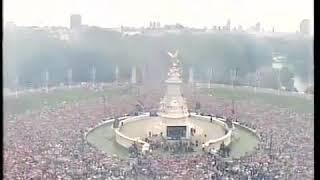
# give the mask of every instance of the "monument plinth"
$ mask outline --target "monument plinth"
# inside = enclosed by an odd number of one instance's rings
[[[171,58],[171,63],[168,72],[167,80],[165,81],[167,88],[164,96],[161,100],[159,106],[158,116],[150,116],[150,114],[146,114],[132,117],[122,121],[122,125],[118,128],[115,128],[116,140],[119,144],[127,148],[136,143],[146,148],[148,145],[147,141],[143,141],[144,138],[151,138],[160,136],[164,138],[166,142],[172,142],[174,143],[184,141],[191,144],[201,144],[205,145],[207,149],[215,147],[215,149],[219,148],[220,144],[223,143],[227,146],[231,141],[231,130],[227,128],[225,123],[215,118],[211,120],[207,117],[200,116],[193,113],[189,114],[187,104],[185,99],[182,95],[180,87],[182,83],[182,71],[181,64],[178,58],[178,53],[172,54],[168,53]]]
[[[172,119],[176,119],[187,118],[189,114],[188,113],[187,103],[186,102],[181,93],[180,88],[182,81],[181,77],[182,71],[178,57],[178,53],[176,50],[176,52],[173,56],[170,52],[168,53],[171,58],[171,65],[169,69],[168,76],[167,80],[165,82],[167,85],[167,90],[165,95],[161,101],[160,104],[159,116],[164,117],[164,121],[169,122],[165,120],[167,119],[166,118]]]
[[[162,126],[165,127],[166,134],[169,139],[172,135],[174,139],[189,138],[190,124],[188,121],[188,117],[189,115],[186,100],[182,96],[180,86],[182,84],[181,73],[182,75],[182,70],[180,62],[178,58],[178,51],[174,54],[168,53],[171,58],[171,64],[169,68],[167,81],[166,79],[165,83],[167,84],[167,88],[165,96],[160,100],[160,106],[158,114],[162,119]]]

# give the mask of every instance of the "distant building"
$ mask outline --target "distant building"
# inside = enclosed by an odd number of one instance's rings
[[[179,29],[184,29],[185,28],[182,24],[176,23],[176,28]]]
[[[255,30],[256,32],[260,32],[261,30],[261,23],[259,21],[255,26]]]
[[[149,28],[151,29],[155,29],[160,27],[160,23],[159,22],[151,21],[149,24]]]
[[[239,25],[237,30],[239,31],[243,31],[243,29],[241,25]]]
[[[70,28],[73,29],[77,29],[81,28],[82,24],[81,19],[81,15],[78,14],[74,14],[70,16]]]
[[[5,29],[11,30],[16,28],[16,26],[14,22],[10,21],[8,21],[7,23],[6,21]]]
[[[231,21],[232,20],[228,19],[225,29],[226,31],[230,31],[231,27]]]
[[[300,33],[308,35],[309,33],[310,35],[310,20],[309,19],[305,19],[301,21],[300,26]]]
[[[215,27],[214,25],[212,29],[215,31],[217,30],[217,26],[215,24]]]
[[[53,37],[61,40],[66,41],[70,40],[70,32],[67,28],[61,27],[53,27],[48,30]]]

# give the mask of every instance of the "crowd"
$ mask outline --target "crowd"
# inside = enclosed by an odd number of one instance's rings
[[[270,166],[269,166],[275,177],[277,176],[281,179],[313,179],[314,167],[314,140],[313,136],[314,128],[314,113],[306,113],[296,112],[291,109],[277,107],[270,104],[263,104],[247,100],[243,100],[235,103],[236,118],[240,124],[247,126],[256,130],[256,131],[261,138],[260,143],[255,153],[244,157],[247,161],[252,163],[263,162],[269,162]],[[197,98],[201,103],[202,111],[206,114],[212,114],[222,116],[230,117],[232,106],[230,100],[226,100],[212,96],[199,95]]]
[[[10,115],[4,121],[4,143],[3,147],[4,151],[4,179],[101,179],[101,177],[120,178],[129,177],[129,169],[126,161],[113,157],[108,156],[88,144],[84,138],[84,134],[87,129],[94,127],[104,116],[102,101],[103,100],[99,99],[95,101],[86,101],[73,104],[62,103],[59,107],[54,108],[45,107],[38,111],[29,112],[21,115]],[[134,101],[124,95],[116,98],[110,98],[107,107],[107,114],[116,114],[115,107],[121,107],[121,112],[129,112],[133,107],[129,104],[134,104]],[[131,103],[123,104],[124,99],[127,102],[132,101]]]
[[[126,160],[106,154],[88,144],[83,135],[88,129],[99,123],[104,116],[116,113],[124,114],[132,111],[135,107],[136,98],[131,98],[123,95],[116,97],[109,98],[105,112],[101,99],[94,101],[83,101],[75,103],[64,103],[55,108],[44,107],[43,109],[19,115],[9,115],[4,120],[4,142],[3,146],[4,152],[4,179],[170,179],[283,179],[313,179],[314,171],[314,164],[313,113],[300,113],[294,112],[289,109],[279,108],[269,105],[246,101],[235,102],[235,107],[238,121],[246,125],[251,124],[258,132],[261,140],[255,152],[238,159],[224,158],[218,155],[213,155],[209,153],[199,154],[176,154],[165,156],[157,154],[140,155]],[[210,114],[225,116],[230,106],[229,101],[212,96],[198,96],[198,100],[201,104],[201,111]],[[146,99],[151,106],[156,106],[162,94],[158,92],[150,93],[146,92],[137,97],[142,100]],[[191,95],[185,94],[185,98],[192,100]]]

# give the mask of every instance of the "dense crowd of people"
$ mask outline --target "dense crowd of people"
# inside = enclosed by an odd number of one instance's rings
[[[56,108],[44,107],[40,110],[32,111],[18,115],[8,115],[4,121],[4,179],[171,179],[279,179],[313,179],[314,171],[314,164],[313,113],[300,113],[266,104],[259,104],[249,101],[241,101],[234,103],[238,121],[245,125],[249,125],[255,128],[261,139],[256,151],[238,159],[222,157],[216,154],[205,153],[201,154],[176,154],[164,156],[157,154],[138,154],[135,158],[124,159],[104,153],[87,143],[84,133],[99,123],[105,115],[124,114],[132,112],[138,99],[150,109],[156,106],[162,94],[158,91],[152,90],[152,92],[142,92],[136,97],[130,98],[126,95],[112,97],[108,99],[108,105],[104,107],[101,99],[82,101],[74,103],[63,103]],[[196,98],[201,104],[201,111],[211,115],[228,116],[230,105],[230,101],[212,96],[200,95]],[[183,95],[191,101],[190,106],[195,102],[191,97],[192,95],[187,92]]]
[[[72,104],[63,103],[58,107],[54,108],[45,107],[38,111],[28,112],[21,115],[11,115],[6,118],[4,122],[4,179],[84,179],[102,176],[108,177],[124,175],[127,167],[126,162],[117,158],[107,156],[88,144],[84,138],[84,134],[87,129],[92,128],[101,121],[104,115],[102,100],[98,99],[93,101],[89,100]],[[135,101],[127,96],[124,95],[116,98],[109,98],[106,113],[110,115],[119,112],[130,112]],[[127,103],[122,103],[125,99]],[[116,107],[122,107],[117,110]]]
[[[302,113],[296,112],[291,109],[277,107],[270,104],[262,104],[248,100],[243,100],[235,103],[236,119],[242,124],[256,130],[261,139],[257,150],[252,154],[245,157],[248,161],[253,163],[258,162],[268,162],[272,170],[276,170],[279,174],[272,177],[278,176],[281,179],[312,179],[314,171],[314,140],[313,136],[314,128],[314,113]],[[212,96],[200,95],[196,98],[201,102],[202,111],[206,114],[212,114],[226,117],[231,116],[232,105],[230,101]]]

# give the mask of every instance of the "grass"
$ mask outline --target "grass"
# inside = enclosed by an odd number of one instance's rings
[[[111,88],[101,92],[96,92],[89,90],[83,89],[63,90],[59,90],[52,92],[48,94],[44,93],[28,94],[21,96],[17,99],[14,97],[4,97],[4,112],[11,114],[17,114],[22,113],[28,110],[32,110],[41,109],[45,103],[49,106],[52,107],[64,101],[69,102],[73,102],[77,101],[93,99],[101,97],[103,95],[109,96],[113,96],[121,94],[136,94],[136,89],[124,88]],[[201,89],[200,93],[213,93],[215,97],[220,97],[228,99],[233,99],[236,101],[248,100],[252,100],[258,103],[267,104],[271,104],[283,108],[290,108],[298,112],[303,112],[314,113],[314,104],[312,100],[305,99],[300,97],[286,96],[280,96],[272,94],[266,93],[257,92],[256,94],[250,91],[242,89],[237,89],[233,90],[229,88],[216,87],[213,89]]]
[[[49,107],[53,107],[60,103],[64,101],[69,102],[73,102],[98,98],[104,96],[102,95],[111,96],[121,94],[125,91],[127,94],[127,90],[122,88],[122,89],[118,88],[118,89],[112,88],[114,89],[108,89],[104,91],[98,92],[93,91],[84,89],[63,90],[59,90],[52,92],[48,93],[26,94],[21,96],[17,98],[13,97],[4,97],[4,112],[10,114],[17,114],[26,112],[28,110],[34,110],[41,109],[46,103]]]
[[[265,104],[271,104],[278,107],[283,108],[289,108],[295,110],[296,112],[309,113],[313,113],[314,111],[314,101],[312,100],[306,99],[302,97],[288,96],[281,96],[274,94],[258,92],[256,93],[247,90],[241,89],[235,89],[233,90],[229,88],[215,87],[217,88],[211,89],[202,89],[201,88],[200,93],[211,93],[215,96],[237,101],[250,100],[252,100],[258,103]]]

